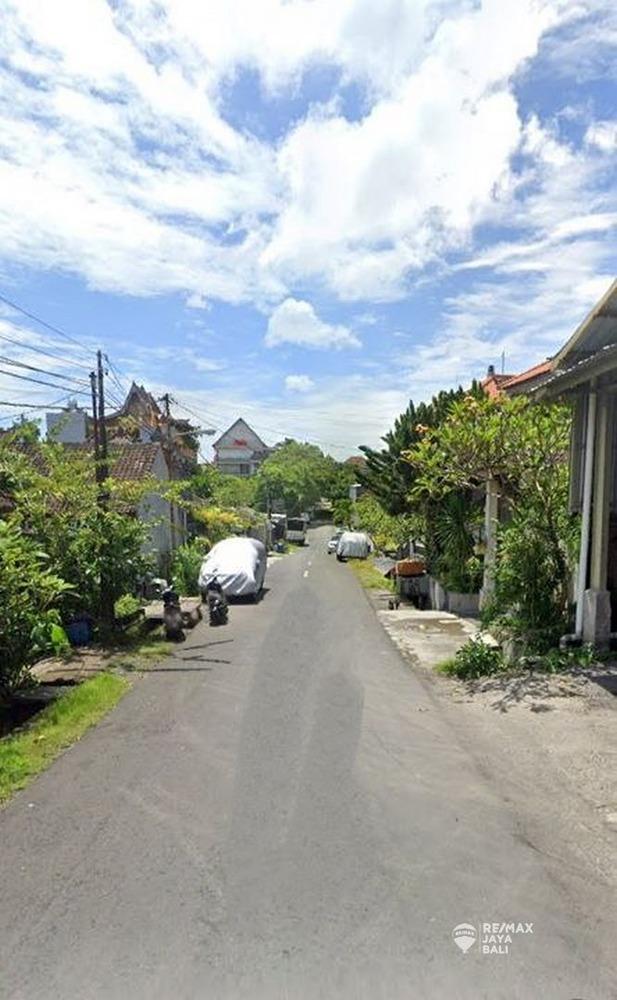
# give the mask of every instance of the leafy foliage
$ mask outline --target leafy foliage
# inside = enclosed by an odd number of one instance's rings
[[[440,668],[440,672],[466,680],[473,679],[498,673],[506,667],[500,650],[490,646],[479,639],[472,639],[460,648],[452,659],[445,662]]]
[[[495,580],[495,599],[488,618],[498,621],[509,634],[524,640],[530,649],[545,650],[567,626],[569,578],[573,563],[578,524],[567,512],[568,471],[566,460],[569,440],[570,414],[566,407],[533,405],[523,398],[477,399],[470,396],[454,404],[447,419],[438,427],[427,431],[415,447],[404,456],[416,471],[412,498],[438,508],[453,494],[467,495],[490,477],[498,481],[503,505],[511,517],[501,526]]]
[[[482,563],[474,554],[474,531],[482,521],[482,511],[478,501],[467,491],[448,493],[435,502],[432,509],[432,517],[429,521],[429,529],[432,533],[432,567],[442,583],[449,590],[461,593],[474,593],[479,590],[482,579]]]
[[[56,595],[55,606],[64,619],[77,612],[87,611],[96,616],[101,605],[102,585],[111,603],[124,594],[133,591],[149,566],[143,552],[149,528],[135,517],[136,508],[145,494],[155,489],[155,482],[121,483],[110,479],[106,481],[107,503],[105,510],[97,503],[98,490],[92,456],[78,449],[65,448],[60,445],[29,443],[20,449],[3,439],[0,448],[0,479],[12,500],[13,509],[8,518],[9,524],[33,540],[46,557],[56,576],[68,584]]]
[[[210,546],[231,535],[244,533],[251,523],[250,512],[243,513],[239,511],[227,510],[217,506],[201,506],[193,508],[193,517],[200,526]]]
[[[395,516],[388,513],[377,498],[367,492],[358,501],[355,506],[355,516],[358,527],[370,534],[378,549],[389,551],[397,550],[417,534],[418,522],[412,515],[401,515]]]
[[[131,594],[124,594],[115,601],[114,610],[115,617],[119,619],[126,618],[134,614],[142,608],[143,601]]]
[[[52,630],[59,625],[58,615],[53,606],[70,591],[69,585],[56,573],[51,571],[49,557],[35,540],[26,536],[15,522],[0,521],[0,665],[0,697],[7,698],[23,681],[28,667],[37,656],[51,648],[59,636],[52,636]]]
[[[410,508],[409,497],[416,475],[414,468],[406,459],[406,455],[421,439],[427,428],[434,428],[440,425],[447,416],[453,403],[460,400],[470,392],[474,396],[480,392],[475,381],[469,391],[460,387],[456,390],[439,392],[429,403],[422,402],[417,405],[410,401],[406,411],[395,420],[394,427],[383,438],[385,449],[377,450],[364,446],[360,447],[367,460],[366,469],[358,472],[358,478],[381,503],[385,511],[393,515],[409,513]]]
[[[195,596],[199,594],[198,581],[199,573],[203,559],[210,547],[209,541],[204,538],[196,538],[181,546],[175,551],[172,566],[172,577],[174,586],[179,593],[186,596]]]
[[[290,515],[297,515],[312,508],[323,497],[333,500],[341,495],[346,497],[349,483],[357,477],[354,469],[345,469],[331,457],[326,455],[315,445],[288,439],[276,446],[273,453],[262,464],[256,476],[256,503],[260,510],[269,510],[277,503]]]

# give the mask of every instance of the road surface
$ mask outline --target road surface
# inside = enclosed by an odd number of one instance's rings
[[[505,789],[494,787],[420,679],[412,673],[382,630],[349,568],[325,554],[325,530],[319,530],[305,550],[280,560],[268,571],[267,592],[259,605],[232,607],[229,627],[215,630],[202,623],[171,659],[151,669],[111,715],[0,813],[1,856],[0,997],[22,1000],[349,1000],[536,1000],[609,1000],[617,995],[614,912],[600,886],[586,883],[530,844]],[[481,924],[520,924],[503,953],[483,954]],[[453,928],[470,923],[481,936],[466,954],[453,942]]]

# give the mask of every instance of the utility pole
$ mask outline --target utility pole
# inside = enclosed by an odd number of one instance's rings
[[[105,422],[104,374],[102,355],[100,348],[97,352],[98,401],[98,429],[101,473],[100,482],[102,483],[107,479],[109,474],[108,463],[108,453],[107,430]]]
[[[97,385],[97,376],[95,371],[91,371],[89,376],[91,388],[92,411],[94,446],[95,466],[95,473],[98,484],[99,481],[99,459],[100,461],[98,414]]]
[[[159,400],[164,404],[165,422],[165,426],[166,456],[171,479],[173,473],[173,466],[171,450],[171,438],[170,407],[171,399],[170,395],[167,391]],[[170,557],[173,553],[176,546],[176,532],[175,511],[173,502],[170,499],[169,504],[170,534]]]
[[[104,373],[102,353],[99,348],[97,357],[98,410],[97,414],[98,432],[98,457],[96,471],[96,477],[98,486],[97,499],[100,515],[102,538],[100,578],[100,616],[102,633],[109,635],[113,631],[114,615],[114,582],[109,560],[107,529],[105,514],[108,510],[109,496],[106,481],[109,475],[107,431],[105,420]]]

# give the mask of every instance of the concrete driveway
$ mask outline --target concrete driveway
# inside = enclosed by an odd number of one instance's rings
[[[235,1000],[339,998],[375,1000],[532,1000],[606,1000],[617,995],[614,898],[603,885],[582,879],[533,847],[514,803],[478,766],[423,681],[402,661],[348,568],[325,554],[326,530],[319,530],[305,550],[277,561],[268,571],[267,592],[259,605],[232,606],[229,626],[215,630],[202,623],[170,659],[153,668],[109,717],[1,812],[0,996],[22,1000]],[[515,924],[515,931],[496,930],[483,955],[483,924]],[[455,926],[473,925],[458,941],[471,947],[466,953],[452,940]]]

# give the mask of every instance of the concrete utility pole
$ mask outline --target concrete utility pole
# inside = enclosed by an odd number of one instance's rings
[[[98,406],[97,411],[98,433],[98,453],[96,467],[96,477],[98,485],[97,501],[101,517],[102,547],[100,578],[100,609],[101,631],[108,634],[113,631],[114,617],[114,583],[112,570],[110,564],[105,518],[109,503],[109,494],[106,483],[109,475],[107,430],[105,422],[104,375],[102,352],[97,350],[97,361]]]
[[[170,394],[167,392],[158,400],[163,403],[166,423],[165,428],[165,435],[168,465],[171,479],[173,470],[172,470],[170,408],[171,399]],[[170,538],[171,555],[175,549],[176,545],[176,532],[175,511],[173,503],[169,500]]]
[[[99,450],[99,437],[98,414],[97,385],[97,376],[95,371],[91,371],[89,376],[91,388],[92,410],[94,444],[95,464],[95,474],[98,483],[99,480],[99,461],[100,457]]]

